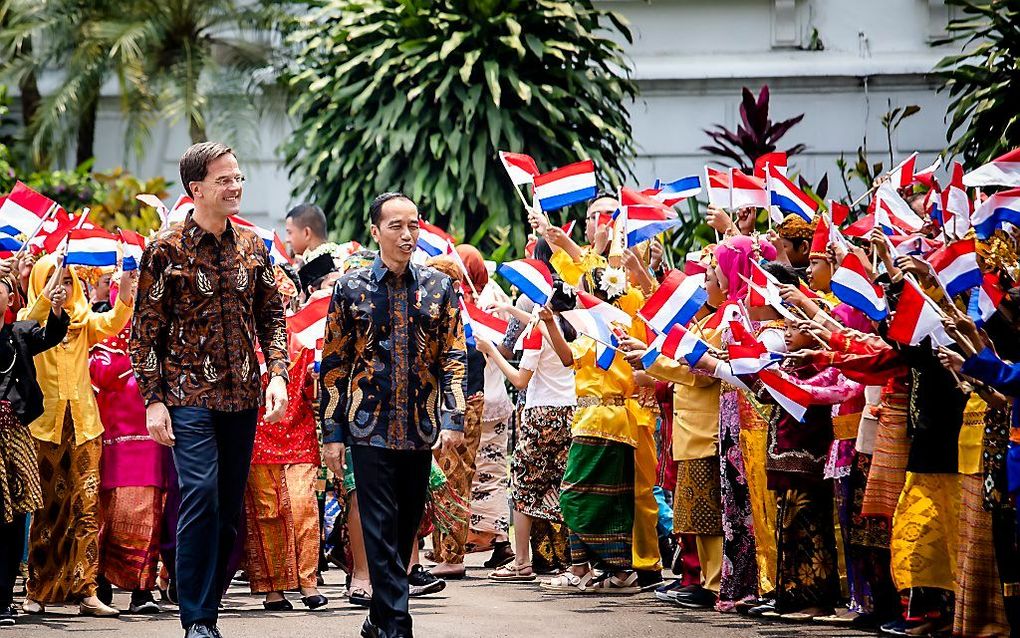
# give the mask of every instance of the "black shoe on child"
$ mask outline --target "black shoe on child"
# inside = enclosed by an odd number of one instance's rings
[[[426,570],[419,564],[414,566],[408,576],[409,588],[409,596],[416,597],[439,592],[446,588],[446,581],[437,577],[427,570]]]
[[[703,588],[698,588],[696,589],[678,594],[675,601],[679,606],[690,609],[713,609],[717,601],[717,595],[710,590]]]

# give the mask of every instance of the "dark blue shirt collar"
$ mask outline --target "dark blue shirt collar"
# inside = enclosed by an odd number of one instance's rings
[[[371,269],[373,277],[377,282],[381,283],[386,275],[391,273],[382,260],[380,255],[377,254],[372,264]],[[412,262],[408,264],[407,269],[402,277],[410,274],[413,282],[418,284],[418,266]]]

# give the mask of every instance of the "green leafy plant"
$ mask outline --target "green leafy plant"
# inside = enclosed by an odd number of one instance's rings
[[[620,47],[612,38],[614,31],[629,41],[630,33],[617,14],[595,8],[591,0],[384,0],[368,3],[355,0],[327,0],[322,8],[309,14],[290,40],[298,48],[292,67],[291,88],[297,97],[291,110],[297,126],[283,149],[297,196],[309,197],[327,210],[337,239],[364,236],[369,201],[381,191],[402,190],[417,201],[425,217],[486,250],[510,242],[518,251],[524,244],[525,214],[499,161],[496,150],[523,152],[533,156],[543,171],[584,158],[593,159],[604,185],[617,186],[628,173],[627,164],[634,152],[626,106],[637,92]]]
[[[979,165],[1020,145],[1020,112],[1016,107],[1020,81],[1020,6],[1013,0],[946,0],[946,4],[957,9],[959,16],[948,23],[947,38],[935,44],[958,44],[962,52],[944,57],[935,67],[935,73],[943,82],[940,90],[947,91],[950,98],[947,115],[949,122],[947,137],[952,153],[962,155],[967,164]]]
[[[804,118],[804,114],[774,123],[770,118],[770,93],[767,85],[763,84],[756,99],[748,87],[743,87],[740,110],[741,121],[735,132],[720,124],[714,125],[712,129],[703,130],[714,143],[699,148],[731,163],[745,172],[752,170],[756,159],[767,153],[776,151],[780,140],[797,124]],[[803,152],[807,147],[803,144],[797,144],[785,149],[787,156],[792,156]]]
[[[61,154],[74,140],[78,165],[93,156],[96,117],[102,84],[115,79],[120,90],[120,107],[128,127],[127,142],[138,150],[156,121],[187,122],[192,141],[205,140],[207,127],[214,119],[217,129],[233,139],[243,128],[254,128],[253,109],[265,103],[260,99],[275,80],[271,71],[278,62],[273,36],[287,19],[280,2],[227,0],[130,0],[125,2],[66,0],[5,0],[0,6],[0,70],[20,83],[40,75],[47,68],[62,69],[60,85],[37,104],[29,123],[29,139],[36,162]]]

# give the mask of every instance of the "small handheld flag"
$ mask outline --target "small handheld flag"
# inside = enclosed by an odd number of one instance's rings
[[[594,163],[590,160],[583,160],[534,177],[534,184],[535,194],[543,211],[549,212],[576,203],[583,202],[594,197],[597,193]]]

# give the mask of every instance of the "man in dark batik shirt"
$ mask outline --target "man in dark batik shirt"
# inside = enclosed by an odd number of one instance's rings
[[[196,205],[185,221],[160,233],[146,249],[141,260],[137,300],[130,344],[132,364],[146,407],[147,429],[157,442],[172,447],[182,496],[177,531],[176,578],[182,623],[188,638],[221,638],[216,625],[228,556],[235,542],[252,453],[258,412],[262,399],[259,364],[255,354],[256,338],[263,351],[270,379],[265,395],[266,422],[278,421],[286,411],[288,356],[284,312],[265,242],[253,232],[230,222],[229,216],[238,214],[244,178],[231,150],[223,144],[208,142],[191,146],[180,160],[181,181]]]
[[[408,609],[407,564],[424,509],[434,442],[439,438],[444,448],[462,443],[466,351],[454,280],[431,268],[410,263],[417,241],[419,216],[415,204],[403,194],[388,193],[378,197],[371,205],[371,233],[381,250],[371,266],[347,272],[336,282],[328,316],[321,369],[321,410],[325,464],[340,476],[345,443],[351,447],[361,520],[373,591],[370,614],[362,629],[362,637],[411,637],[412,625]]]

